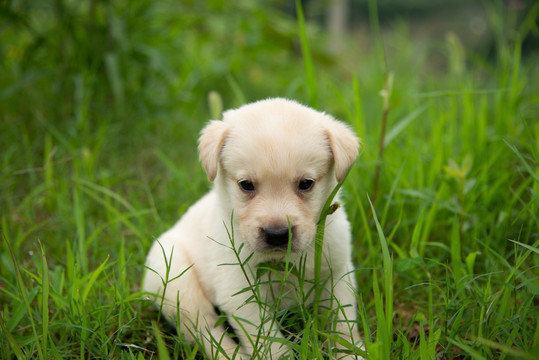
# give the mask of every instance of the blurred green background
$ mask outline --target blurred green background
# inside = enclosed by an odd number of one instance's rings
[[[537,258],[538,221],[539,53],[538,5],[533,1],[321,0],[303,1],[307,50],[294,1],[54,0],[0,0],[0,209],[2,235],[0,261],[1,346],[7,359],[24,353],[30,357],[122,357],[131,354],[148,357],[156,351],[150,326],[155,314],[148,314],[139,293],[143,261],[151,242],[167,229],[210,186],[197,160],[196,142],[200,128],[220,110],[207,102],[212,93],[226,109],[271,96],[288,97],[327,112],[351,124],[363,140],[364,151],[345,184],[347,204],[353,229],[357,275],[375,349],[387,346],[396,358],[415,358],[406,342],[419,341],[419,329],[439,327],[444,331],[421,356],[489,358],[510,357],[533,358],[539,348]],[[394,338],[382,345],[375,329],[380,326],[372,290],[373,272],[382,269],[380,245],[367,193],[374,204],[394,260],[395,311],[387,315]],[[166,342],[176,356],[189,350],[171,337]],[[126,343],[150,349],[136,353]]]

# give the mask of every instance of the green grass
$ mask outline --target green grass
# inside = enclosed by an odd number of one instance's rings
[[[377,32],[381,25],[372,17],[372,50],[357,47],[351,38],[346,40],[346,53],[329,53],[325,34],[307,17],[300,21],[251,0],[232,3],[159,1],[113,2],[68,1],[0,2],[0,117],[0,229],[0,358],[197,358],[197,349],[175,334],[142,299],[140,288],[145,256],[153,240],[171,225],[209,186],[196,157],[196,139],[205,122],[225,109],[270,96],[291,97],[349,122],[363,139],[364,151],[344,183],[346,206],[352,224],[360,317],[370,359],[415,359],[452,358],[489,359],[535,359],[539,354],[539,270],[539,79],[537,50],[524,44],[535,38],[539,7],[530,3],[526,11],[507,13],[501,1],[486,5],[493,46],[489,53],[469,50],[456,35],[414,42],[407,24],[401,21],[392,31]],[[315,317],[302,307],[284,315],[301,336],[293,346],[300,359],[321,358],[328,335]],[[371,16],[377,16],[376,2],[369,2]]]

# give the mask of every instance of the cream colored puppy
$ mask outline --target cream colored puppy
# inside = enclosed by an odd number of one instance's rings
[[[225,358],[249,358],[255,353],[274,360],[289,351],[275,318],[275,310],[313,300],[314,244],[317,222],[324,204],[337,183],[342,181],[358,154],[359,140],[348,127],[329,116],[289,100],[276,98],[252,103],[224,113],[222,121],[212,121],[203,129],[199,141],[200,159],[210,181],[214,182],[213,189],[188,210],[178,223],[154,243],[147,257],[144,291],[156,295],[155,301],[172,324],[179,320],[180,330],[188,339],[201,341],[207,356]],[[323,298],[332,293],[334,297],[333,308],[341,307],[334,330],[351,343],[361,344],[356,322],[355,282],[351,260],[350,227],[343,207],[328,217],[323,244],[322,279],[328,289]],[[288,257],[290,263],[302,269],[302,286],[292,274],[284,282],[268,281],[270,272],[257,276],[257,264],[284,260]],[[217,308],[225,314],[239,340],[240,345],[226,335],[226,328],[218,319]],[[273,272],[272,279],[279,278]]]

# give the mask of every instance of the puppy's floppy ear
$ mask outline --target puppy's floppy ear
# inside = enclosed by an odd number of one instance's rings
[[[212,120],[201,132],[198,142],[199,157],[201,162],[210,181],[213,182],[217,174],[219,160],[219,156],[224,144],[228,130],[228,124],[222,121],[216,120]]]
[[[325,123],[327,136],[334,159],[334,165],[336,178],[339,183],[343,181],[350,167],[357,157],[359,153],[360,141],[353,131],[346,125],[328,116],[330,120]]]

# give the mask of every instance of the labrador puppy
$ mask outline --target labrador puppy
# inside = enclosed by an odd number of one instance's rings
[[[314,301],[315,255],[315,240],[317,225],[323,206],[337,184],[342,182],[358,154],[359,140],[350,128],[328,115],[286,99],[274,98],[253,103],[224,112],[222,121],[212,121],[202,130],[199,140],[200,161],[214,187],[186,212],[175,225],[156,240],[148,254],[143,289],[150,294],[170,322],[180,325],[180,331],[189,340],[199,340],[208,357],[277,359],[281,356],[291,356],[276,315],[277,310]],[[332,330],[348,342],[362,346],[358,330],[354,274],[351,260],[350,227],[344,208],[340,207],[328,217],[323,240],[321,269],[319,278],[325,286],[323,298],[328,307],[338,308],[337,320]],[[260,271],[261,264],[280,263],[287,265],[278,270]],[[227,329],[219,314],[224,314],[239,342],[226,335]],[[338,357],[354,359],[358,357],[342,352]],[[300,277],[285,269],[300,268]]]

